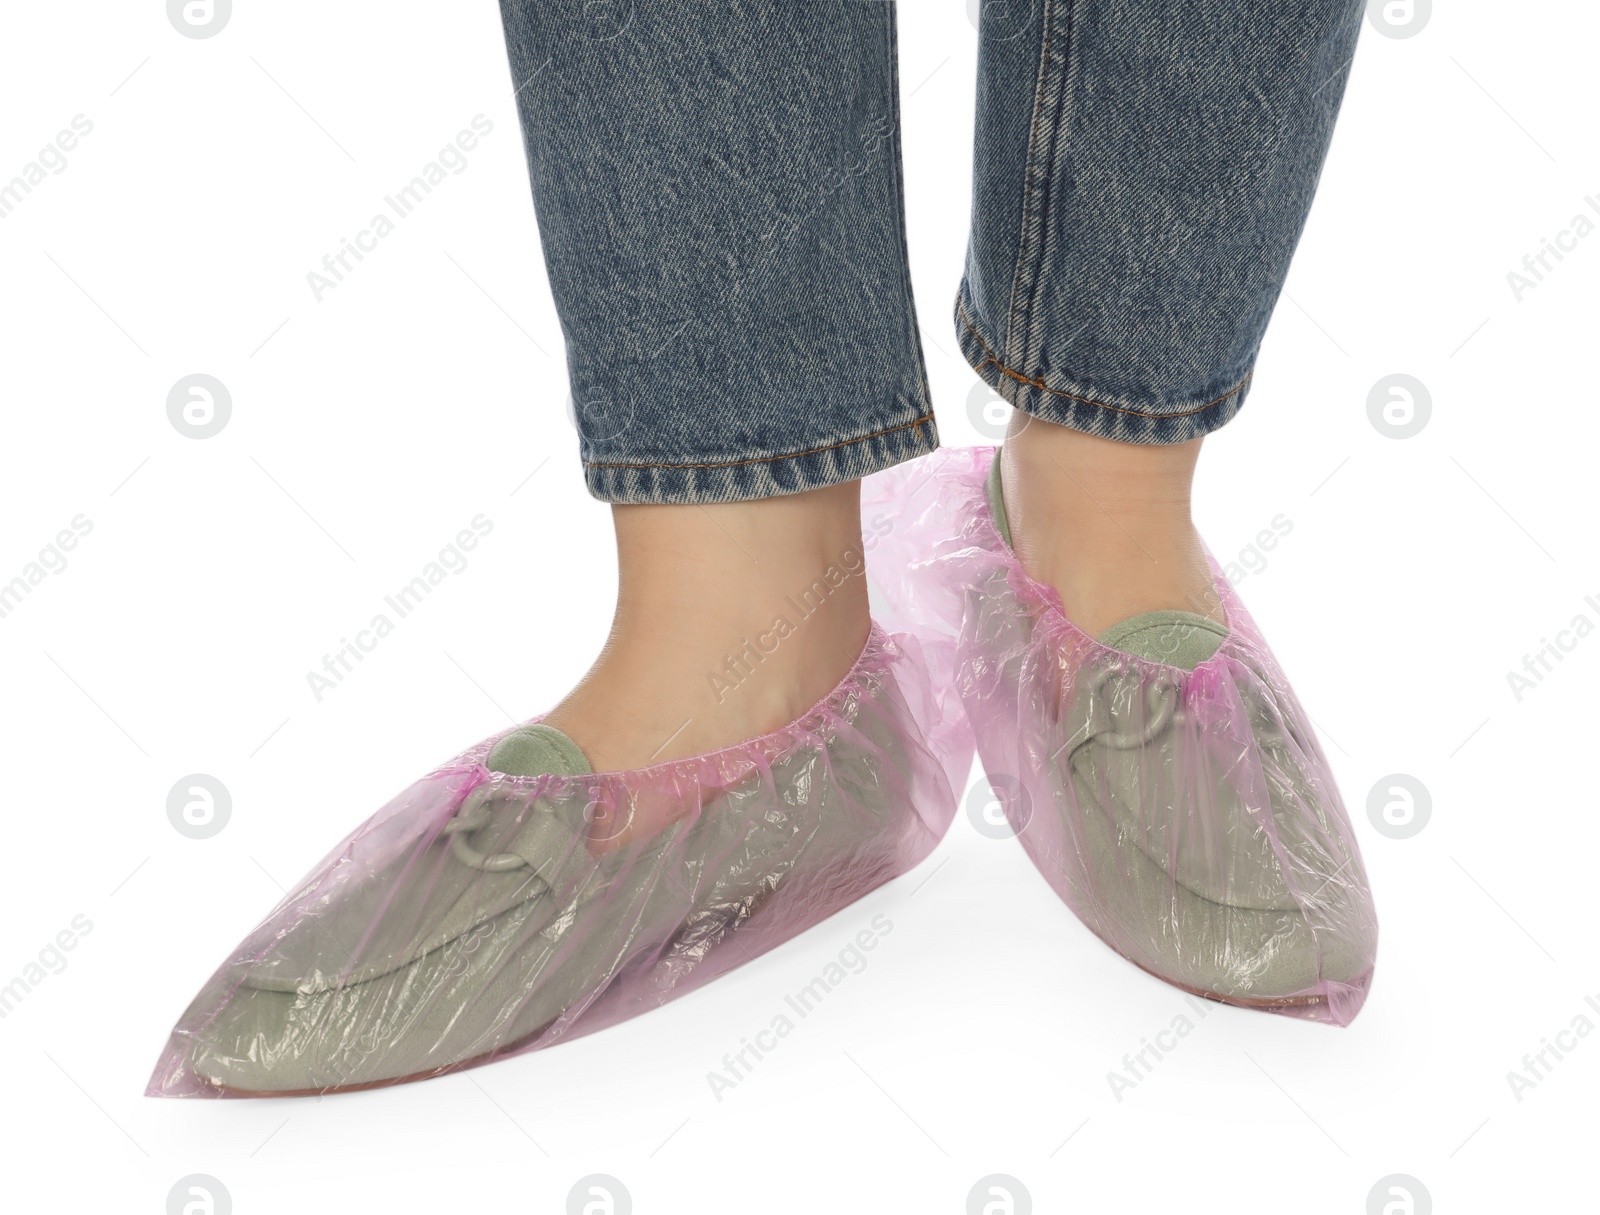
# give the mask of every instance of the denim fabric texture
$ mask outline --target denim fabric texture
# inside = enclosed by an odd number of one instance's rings
[[[776,496],[855,479],[932,450],[938,445],[912,298],[903,217],[894,6],[860,0],[500,0],[548,274],[566,339],[572,394],[588,485],[593,495],[616,503],[716,502]]]
[[[938,446],[910,285],[900,155],[895,6],[882,0],[499,0],[546,263],[564,336],[587,485],[597,498],[620,503],[705,503],[770,497],[861,478]],[[1179,443],[1216,429],[1236,414],[1321,173],[1361,18],[1362,0],[1304,0],[1291,6],[1224,0],[1009,0],[982,5],[971,234],[956,310],[957,339],[976,372],[1019,410],[1093,434],[1136,443]]]
[[[985,6],[981,25],[972,218],[966,272],[955,308],[956,333],[969,362],[1003,398],[1033,416],[1114,440],[1156,444],[1188,441],[1226,424],[1243,403],[1258,350],[1306,218],[1329,145],[1363,11],[1361,0],[1306,0],[1280,5],[1224,0],[1013,0]]]

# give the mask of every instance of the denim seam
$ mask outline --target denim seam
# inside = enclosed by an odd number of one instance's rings
[[[885,4],[886,55],[889,75],[889,93],[893,124],[888,167],[893,183],[898,214],[895,229],[899,247],[903,309],[909,348],[913,353],[920,406],[930,410],[930,394],[910,274],[909,240],[907,234],[901,131],[902,114],[900,100],[899,61],[896,5]]]
[[[1050,114],[1043,145],[1038,149],[1038,176],[1041,183],[1037,222],[1038,226],[1029,291],[1022,301],[1019,315],[1011,323],[1018,330],[1012,340],[1011,361],[1023,365],[1037,364],[1042,360],[1044,344],[1042,303],[1050,287],[1053,240],[1049,214],[1054,204],[1055,172],[1063,139],[1067,139],[1069,98],[1074,79],[1072,61],[1077,0],[1052,0],[1062,9],[1065,28],[1060,38],[1054,39],[1056,55],[1045,67],[1049,76],[1046,93]],[[1073,192],[1069,189],[1064,196],[1070,205]]]
[[[722,468],[759,463],[775,463],[814,455],[863,442],[894,432],[934,421],[934,414],[930,411],[913,420],[850,439],[800,452],[785,453],[714,463],[621,463],[582,461],[583,467],[600,468],[644,469],[660,468],[667,469],[707,469]]]
[[[1044,0],[1042,11],[1043,36],[1024,174],[1024,196],[1016,262],[1004,336],[1005,349],[1020,362],[1028,357],[1030,335],[1028,322],[1035,309],[1047,243],[1042,212],[1034,211],[1035,181],[1047,178],[1061,126],[1064,101],[1059,94],[1066,82],[1053,70],[1051,53],[1055,42],[1058,0]],[[1072,0],[1064,0],[1067,11],[1066,37],[1070,45]]]
[[[1225,393],[1206,403],[1182,411],[1167,413],[1154,413],[1111,404],[1048,387],[1042,379],[1031,378],[1008,367],[995,356],[989,345],[967,316],[963,300],[958,297],[958,312],[963,323],[987,356],[973,368],[978,371],[987,364],[993,364],[1001,374],[1045,393],[1096,407],[1143,418],[1156,419],[1181,418],[1204,412],[1238,393],[1253,376],[1253,370]]]
[[[1001,340],[1009,345],[1017,309],[1016,303],[1022,277],[1024,254],[1027,244],[1031,207],[1033,176],[1031,170],[1033,149],[1037,146],[1037,133],[1043,110],[1043,92],[1045,72],[1053,29],[1051,0],[1045,0],[1040,14],[1045,33],[1036,84],[1032,119],[1029,138],[1029,155],[1024,165],[1024,191],[1021,221],[1018,237],[1018,253],[1007,312],[1007,328]]]

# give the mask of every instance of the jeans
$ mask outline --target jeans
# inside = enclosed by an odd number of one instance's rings
[[[894,5],[880,0],[500,0],[546,265],[564,333],[587,485],[596,498],[623,503],[704,503],[764,498],[848,481],[929,452],[938,444],[909,278],[903,210]],[[1092,434],[1133,443],[1182,443],[1222,426],[1242,407],[1261,340],[1308,212],[1337,114],[1363,8],[1361,0],[992,0],[981,18],[971,232],[954,318],[960,346],[977,373],[1019,411]]]

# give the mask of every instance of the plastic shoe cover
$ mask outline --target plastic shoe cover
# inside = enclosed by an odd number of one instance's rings
[[[390,1084],[450,1072],[594,1031],[671,1000],[798,934],[923,860],[946,831],[971,758],[971,738],[954,697],[935,692],[914,638],[891,638],[875,625],[860,657],[834,692],[784,730],[718,752],[635,771],[577,776],[512,777],[485,769],[491,738],[415,783],[353,832],[266,918],[204,987],[176,1027],[146,1090],[154,1096],[295,1095]],[[636,820],[669,824],[651,834],[631,829]]]
[[[887,601],[879,617],[921,637],[935,667],[949,671],[971,721],[982,762],[1013,829],[1038,868],[1076,915],[1111,947],[1166,982],[1214,999],[1342,1025],[1355,1018],[1370,986],[1377,936],[1376,915],[1352,828],[1312,728],[1267,646],[1213,558],[1211,567],[1230,633],[1213,656],[1190,671],[1142,659],[1100,643],[1068,622],[1054,590],[1029,578],[994,525],[983,488],[994,448],[945,450],[867,479],[862,509],[897,518],[873,572]]]

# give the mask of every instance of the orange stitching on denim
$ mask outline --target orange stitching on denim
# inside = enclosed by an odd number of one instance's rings
[[[988,345],[966,315],[963,301],[958,298],[958,312],[963,323],[987,356],[973,367],[977,371],[992,363],[1001,374],[1049,394],[1110,410],[1148,419],[1182,418],[1200,413],[1226,400],[1240,391],[1253,375],[1253,370],[1227,392],[1211,401],[1189,410],[1175,413],[1153,413],[1127,408],[1049,388],[1042,380],[1032,379],[1005,366],[993,355]]]
[[[934,415],[930,412],[912,421],[887,428],[853,439],[801,452],[765,457],[760,457],[717,463],[607,463],[583,461],[583,466],[595,468],[648,469],[658,468],[673,469],[710,469],[731,467],[754,463],[774,463],[813,455],[858,443],[910,427],[915,427],[934,420]]]

